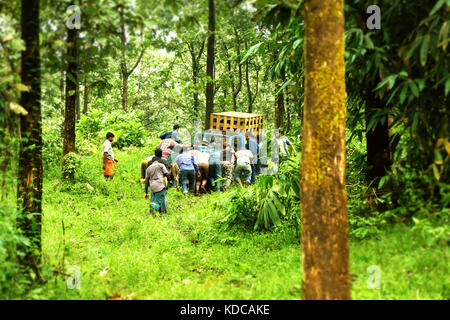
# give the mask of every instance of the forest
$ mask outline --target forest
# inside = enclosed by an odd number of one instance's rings
[[[0,0],[0,300],[298,300],[450,300],[450,211],[449,68],[450,0],[345,0]]]

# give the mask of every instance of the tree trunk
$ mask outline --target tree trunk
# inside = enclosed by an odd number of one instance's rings
[[[83,107],[83,114],[85,114],[86,115],[88,111],[88,101],[89,89],[87,85],[87,78],[85,78],[84,83],[84,90]]]
[[[306,0],[305,5],[305,87],[304,134],[301,171],[301,205],[303,285],[302,291],[303,299],[350,299],[349,245],[345,177],[345,136],[346,102],[344,52],[344,0],[323,1],[319,0]]]
[[[248,102],[248,113],[252,113],[252,107],[253,101],[251,87],[249,77],[249,59],[247,59],[245,63],[246,65],[245,74],[247,90]],[[248,45],[246,40],[245,42],[245,48],[246,52],[248,49]]]
[[[206,95],[206,104],[205,125],[205,129],[210,129],[210,121],[211,115],[214,111],[214,60],[215,30],[215,9],[214,0],[209,0],[209,16],[208,33],[209,31],[207,46],[207,60],[206,65],[207,69],[206,73],[208,78],[205,95]]]
[[[79,121],[81,116],[80,101],[80,87],[78,82],[77,81],[76,88],[76,105],[77,121]]]
[[[234,111],[237,111],[237,97],[241,90],[242,84],[242,69],[239,58],[240,54],[240,40],[239,35],[236,28],[234,28],[235,37],[236,41],[236,51],[238,59],[237,58],[236,63],[238,67],[238,77],[239,81],[235,89],[234,86],[234,80],[233,83],[233,92],[232,90],[233,105]]]
[[[28,92],[23,92],[19,104],[29,113],[20,116],[20,133],[22,138],[20,144],[18,172],[18,206],[24,210],[18,221],[18,226],[22,231],[24,236],[30,240],[32,246],[22,246],[18,249],[25,254],[19,257],[21,264],[32,268],[38,277],[39,271],[41,244],[42,184],[42,159],[41,98],[41,79],[39,37],[39,0],[21,0],[21,26],[22,38],[25,43],[25,49],[22,53],[21,60],[21,82],[32,89]]]
[[[75,151],[75,117],[77,98],[77,81],[78,83],[77,75],[78,71],[77,56],[78,54],[77,49],[78,29],[68,29],[67,48],[67,54],[68,62],[66,74],[66,100],[65,113],[64,132],[63,153],[63,157],[69,153]],[[75,177],[71,174],[67,175],[63,172],[63,178],[72,179]]]
[[[128,108],[127,102],[128,103],[127,97],[128,93],[128,76],[126,73],[122,73],[122,78],[123,82],[122,89],[122,103],[123,109],[126,113]]]
[[[65,99],[65,94],[64,79],[65,75],[64,72],[64,68],[61,68],[60,82],[60,86],[61,104],[61,116],[64,117]]]
[[[283,125],[284,104],[284,95],[281,91],[275,98],[275,127],[277,128],[281,128]],[[279,90],[280,86],[277,86],[277,91]]]
[[[290,104],[289,95],[290,94],[286,93],[285,103],[286,103],[286,132],[287,134],[290,130],[291,126],[291,122],[290,109],[291,111]]]
[[[391,163],[390,157],[389,130],[388,120],[386,116],[383,124],[379,122],[370,130],[366,133],[367,155],[367,163],[368,167],[367,178],[369,182],[372,182],[372,186],[376,188],[381,177],[385,176],[387,168],[389,168]],[[384,108],[382,100],[377,96],[371,90],[367,90],[366,95],[366,106],[365,110],[366,126],[368,125],[371,117],[376,111],[383,110]]]

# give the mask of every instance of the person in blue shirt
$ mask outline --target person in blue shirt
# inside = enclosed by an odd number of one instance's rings
[[[182,142],[179,138],[179,132],[180,126],[176,124],[175,124],[172,131],[168,131],[162,134],[160,137],[161,140],[168,139],[173,137],[176,139],[174,139],[177,143],[181,144]]]
[[[259,146],[256,140],[250,131],[247,131],[245,134],[246,143],[245,146],[246,149],[251,151],[253,155],[253,162],[251,165],[252,172],[251,177],[251,183],[253,184],[256,180],[256,174],[257,170],[259,173],[258,166],[260,163],[258,156],[259,152]]]
[[[180,170],[179,181],[182,187],[183,194],[188,194],[188,183],[189,185],[189,191],[193,193],[195,185],[195,173],[198,169],[198,165],[193,155],[189,151],[189,146],[183,146],[182,153],[177,156],[175,160]]]

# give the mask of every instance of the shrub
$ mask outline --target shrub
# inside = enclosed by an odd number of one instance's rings
[[[0,286],[0,299],[7,299],[16,296],[24,291],[29,282],[23,273],[17,259],[22,253],[17,250],[18,246],[23,245],[29,245],[29,240],[25,237],[22,236],[16,226],[16,220],[19,218],[20,214],[15,207],[0,204]]]
[[[81,150],[86,153],[92,153],[92,143],[99,144],[104,140],[107,132],[113,132],[115,135],[115,140],[113,146],[121,149],[133,145],[140,147],[144,145],[146,133],[140,119],[142,117],[142,113],[138,111],[131,111],[126,113],[122,110],[117,110],[105,113],[95,109],[88,115],[83,115],[78,123],[76,127],[77,137],[77,149]]]
[[[284,221],[293,223],[298,229],[299,225],[299,196],[300,192],[299,183],[299,159],[290,159],[282,164],[276,174],[260,176],[255,184],[245,189],[236,189],[221,197],[215,205],[216,209],[224,210],[226,214],[224,218],[220,220],[225,229],[234,225],[239,224],[245,227],[253,226],[253,230],[268,230]]]
[[[75,176],[76,171],[80,163],[80,158],[76,153],[72,152],[70,152],[64,156],[63,163],[63,169],[62,171],[63,179],[73,179]]]

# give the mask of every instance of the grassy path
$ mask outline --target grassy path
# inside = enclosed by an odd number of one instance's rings
[[[48,284],[40,294],[53,299],[290,299],[301,298],[301,259],[299,240],[294,230],[285,228],[275,233],[256,233],[240,231],[218,231],[218,223],[221,213],[213,211],[212,204],[219,196],[215,194],[200,197],[184,196],[173,189],[169,189],[168,200],[170,213],[160,217],[148,217],[148,201],[144,200],[143,186],[138,183],[140,161],[150,153],[144,149],[136,149],[117,153],[120,171],[113,181],[105,181],[101,175],[98,157],[83,157],[76,184],[65,186],[58,179],[58,168],[48,168],[44,185],[44,210],[43,243],[45,264],[51,268],[55,268],[64,261],[65,266],[78,266],[81,271],[81,290],[68,289],[62,279]],[[398,225],[380,238],[351,243],[351,265],[353,277],[353,298],[360,299],[449,298],[448,265],[449,250],[445,247],[428,250],[417,246],[407,228]],[[371,265],[379,265],[381,272],[381,290],[368,289],[366,283],[369,276],[366,269]],[[65,227],[65,240],[62,236],[62,220]]]

